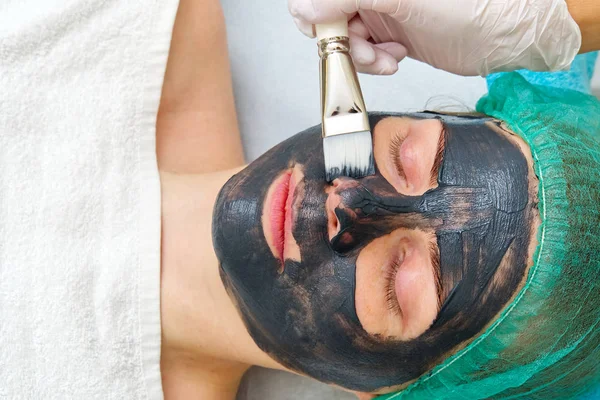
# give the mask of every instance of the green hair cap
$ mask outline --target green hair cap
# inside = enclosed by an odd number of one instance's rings
[[[505,74],[494,82],[488,94],[478,102],[477,111],[502,120],[528,143],[532,151],[535,172],[539,180],[539,206],[541,225],[538,231],[538,246],[524,285],[511,302],[488,328],[464,347],[400,392],[384,396],[379,399],[436,399],[565,399],[586,397],[600,386],[600,102],[592,96],[573,90],[533,85],[517,73]]]

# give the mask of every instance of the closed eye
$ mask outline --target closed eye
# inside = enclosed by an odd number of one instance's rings
[[[396,315],[401,315],[402,310],[401,310],[395,289],[395,281],[398,270],[401,266],[401,262],[396,256],[389,264],[385,270],[386,290],[385,298],[388,309]],[[434,278],[437,300],[437,311],[439,312],[443,303],[443,290],[441,276],[439,247],[435,241],[429,241],[429,257],[431,262]]]
[[[436,154],[431,169],[429,186],[436,186],[443,159],[445,149],[447,133],[447,125],[440,119],[442,127],[436,148]],[[400,150],[406,137],[399,132],[395,132],[390,141],[390,157],[397,173],[400,178],[406,181],[406,174],[405,174],[400,155]]]

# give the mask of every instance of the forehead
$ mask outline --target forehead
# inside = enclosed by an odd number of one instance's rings
[[[390,117],[400,117],[416,119],[439,119],[446,123],[453,124],[459,124],[463,125],[470,124],[482,124],[489,121],[497,121],[493,118],[482,114],[473,113],[473,114],[466,113],[462,114],[457,113],[455,114],[444,113],[432,111],[423,111],[421,112],[404,113],[402,112],[378,112],[370,113],[370,121],[373,127],[374,126],[383,119]]]
[[[416,119],[428,119],[437,118],[448,124],[470,125],[471,124],[483,124],[490,121],[494,121],[494,119],[490,117],[484,115],[476,114],[447,114],[431,111],[424,111],[416,113],[406,114],[407,117],[412,117]]]

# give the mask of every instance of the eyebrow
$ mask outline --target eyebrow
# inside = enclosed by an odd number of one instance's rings
[[[442,299],[443,293],[443,287],[442,285],[441,274],[440,255],[439,248],[436,242],[430,240],[429,247],[430,257],[433,269],[437,298],[438,301],[437,308],[438,313],[443,303]]]
[[[439,173],[442,163],[446,144],[447,130],[447,126],[444,121],[440,120],[442,127],[441,133],[438,141],[436,153],[432,167],[431,172],[431,185],[436,185]]]

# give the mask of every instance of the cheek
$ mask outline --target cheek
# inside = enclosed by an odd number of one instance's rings
[[[408,187],[413,191],[409,194],[421,194],[432,188],[432,182],[431,172],[434,165],[440,134],[439,122],[435,121],[427,121],[414,124],[421,130],[413,129],[417,132],[408,136],[402,144],[399,152]]]
[[[371,326],[377,326],[380,321],[381,305],[377,300],[377,294],[385,291],[385,283],[383,271],[385,265],[379,264],[368,269],[361,265],[365,263],[359,261],[357,264],[356,281],[357,290],[355,290],[355,307],[360,320],[363,326],[369,331]]]

